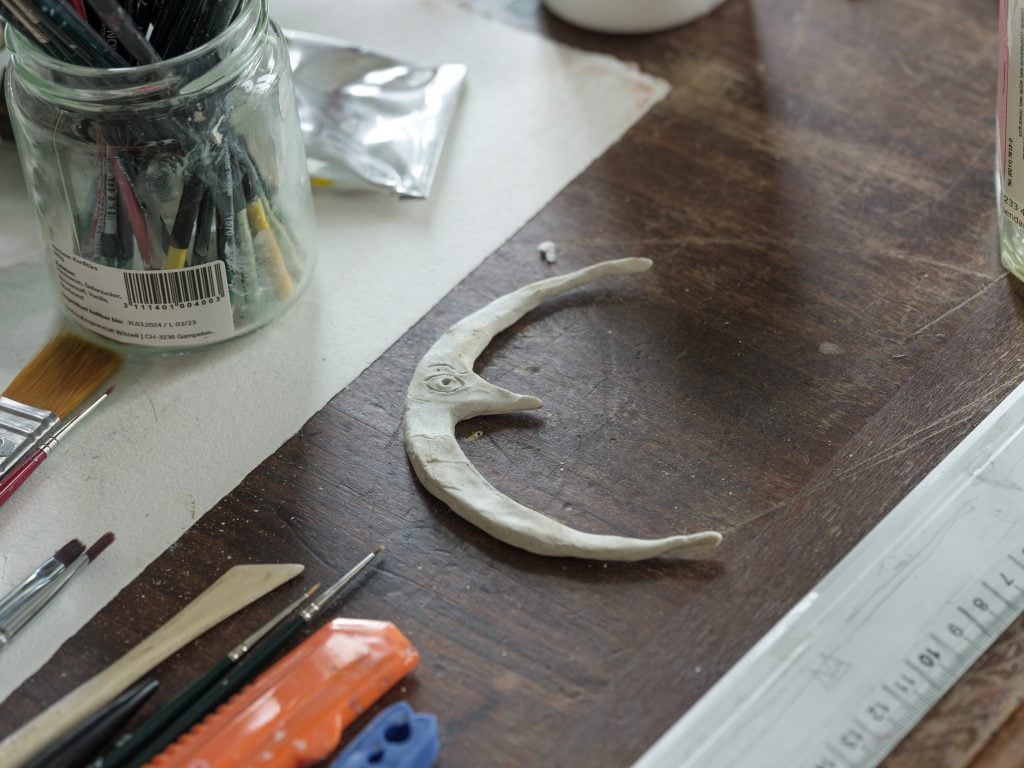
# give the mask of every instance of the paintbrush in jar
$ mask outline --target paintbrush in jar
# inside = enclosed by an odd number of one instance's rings
[[[59,422],[72,413],[119,369],[123,361],[123,355],[66,331],[58,334],[35,355],[0,395],[0,479],[4,477],[33,450],[38,448]]]

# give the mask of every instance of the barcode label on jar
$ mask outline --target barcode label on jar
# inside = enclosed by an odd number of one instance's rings
[[[100,335],[125,344],[154,347],[188,347],[221,341],[233,337],[235,330],[224,265],[220,260],[199,266],[159,271],[123,270],[88,261],[53,246],[51,250],[61,299],[68,313],[85,327]]]
[[[219,262],[210,264],[192,268],[158,272],[126,271],[122,273],[128,302],[132,306],[148,306],[170,304],[188,304],[205,300],[227,298],[223,265]]]

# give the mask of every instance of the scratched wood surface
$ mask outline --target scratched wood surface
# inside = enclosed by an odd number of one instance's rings
[[[535,0],[473,0],[482,10],[569,43],[629,59],[673,84],[670,95],[171,548],[0,708],[0,732],[6,732],[154,630],[231,563],[294,560],[308,564],[307,582],[327,579],[382,542],[386,558],[345,600],[340,613],[395,621],[421,650],[422,667],[383,703],[402,698],[439,716],[443,735],[442,766],[625,766],[638,757],[1024,377],[1024,290],[998,266],[993,191],[996,3],[991,0],[731,0],[700,23],[661,35],[617,38],[578,31],[539,11]],[[720,549],[700,558],[619,565],[536,558],[490,540],[426,495],[412,477],[400,440],[402,397],[418,357],[448,325],[495,296],[535,279],[626,254],[651,257],[651,273],[597,284],[543,305],[494,342],[477,367],[490,381],[545,400],[538,414],[476,419],[458,428],[466,453],[507,494],[587,530],[651,536],[717,527],[726,537]],[[888,766],[1008,766],[1019,752],[1024,692],[1024,623],[1018,622],[887,761]],[[160,667],[163,700],[292,596],[277,594],[201,639]],[[561,248],[554,266],[539,260],[535,245],[547,239]]]

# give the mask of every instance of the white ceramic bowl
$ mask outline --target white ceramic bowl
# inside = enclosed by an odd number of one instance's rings
[[[568,22],[584,28],[600,32],[630,34],[656,32],[684,24],[703,16],[721,4],[725,0],[543,0],[545,6],[553,13]]]

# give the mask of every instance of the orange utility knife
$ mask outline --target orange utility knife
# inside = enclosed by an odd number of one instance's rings
[[[390,622],[338,618],[328,623],[146,765],[155,768],[247,768],[258,765],[262,768],[302,768],[327,758],[338,745],[343,730],[418,664],[419,654],[406,637]]]

